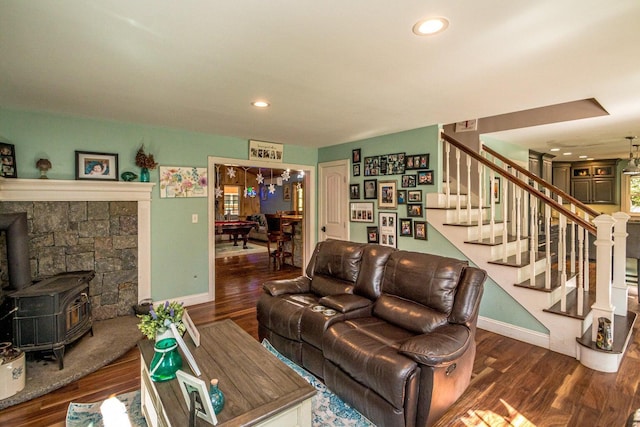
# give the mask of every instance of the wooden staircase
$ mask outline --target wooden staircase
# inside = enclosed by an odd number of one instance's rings
[[[427,219],[429,224],[453,244],[474,264],[487,271],[491,279],[521,305],[548,330],[548,335],[517,328],[502,328],[499,322],[493,322],[489,319],[480,319],[478,326],[577,358],[587,367],[606,372],[617,372],[631,335],[635,314],[626,310],[626,292],[624,308],[619,306],[622,299],[620,287],[611,291],[611,279],[603,287],[602,271],[612,271],[612,255],[608,261],[598,252],[597,261],[591,260],[588,251],[589,233],[596,229],[594,217],[605,220],[604,229],[609,228],[610,249],[613,245],[614,235],[622,235],[618,227],[627,220],[620,215],[615,219],[616,231],[606,220],[585,206],[576,205],[571,197],[557,190],[539,187],[529,175],[519,176],[519,166],[507,163],[505,158],[498,166],[476,153],[468,153],[468,148],[443,133],[444,152],[457,162],[452,174],[447,163],[451,160],[445,158],[445,179],[440,192],[427,194]],[[614,339],[614,350],[601,350],[595,345],[596,333],[591,327],[601,315],[613,321]],[[486,188],[485,182],[494,182],[494,176],[500,176],[503,183],[500,206],[490,195],[493,189]],[[472,187],[470,167],[478,168],[478,195],[468,190]],[[559,223],[560,235],[554,243],[550,238],[549,225],[553,220]],[[546,230],[546,240],[542,246],[539,242],[540,229]],[[606,297],[607,288],[610,295],[614,293],[616,308]],[[460,151],[467,156],[465,173]],[[467,184],[459,182],[466,172]],[[618,247],[609,254],[619,255]],[[617,238],[614,244],[621,244],[623,239]],[[538,224],[538,217],[543,217],[543,224]],[[538,216],[538,206],[543,214]]]

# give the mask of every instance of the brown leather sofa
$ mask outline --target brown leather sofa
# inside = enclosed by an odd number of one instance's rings
[[[295,279],[266,282],[257,307],[260,340],[267,339],[284,355],[322,379],[329,388],[378,426],[431,426],[464,391],[469,384],[475,355],[475,329],[486,273],[482,270],[468,266],[466,261],[429,254],[398,250],[378,245],[328,240],[318,244],[306,269],[306,275]]]

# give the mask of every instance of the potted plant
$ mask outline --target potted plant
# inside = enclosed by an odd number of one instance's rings
[[[153,154],[146,154],[144,150],[144,143],[138,150],[135,157],[135,165],[141,168],[140,182],[149,182],[150,176],[148,171],[155,169],[158,164],[155,160]]]
[[[155,307],[151,307],[148,314],[138,315],[141,320],[137,327],[150,339],[155,339],[154,356],[149,367],[151,379],[156,382],[167,381],[176,378],[176,373],[182,366],[182,358],[178,350],[178,344],[171,326],[174,325],[177,332],[181,335],[186,331],[186,327],[182,321],[184,310],[183,304],[173,301],[171,302],[168,301]]]

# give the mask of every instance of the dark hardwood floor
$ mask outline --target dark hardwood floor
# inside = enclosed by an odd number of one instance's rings
[[[573,358],[478,329],[476,360],[471,384],[465,393],[441,419],[435,427],[459,426],[623,426],[630,412],[640,406],[640,337],[635,333],[619,372],[615,374],[604,374],[587,369]],[[0,426],[63,426],[69,401],[90,402],[102,400],[112,395],[139,389],[139,359],[137,347],[133,349],[117,361],[71,384],[40,398],[0,411]],[[255,304],[265,280],[298,276],[302,270],[286,266],[278,272],[268,267],[266,254],[216,259],[217,283],[217,301],[189,307],[190,317],[199,325],[230,317],[257,340],[257,327]],[[630,300],[630,309],[638,312],[639,308],[635,298]]]

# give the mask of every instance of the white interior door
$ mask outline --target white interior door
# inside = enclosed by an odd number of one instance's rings
[[[318,240],[323,241],[329,238],[341,240],[349,240],[349,230],[348,221],[349,217],[348,208],[348,200],[349,195],[347,185],[349,174],[349,160],[332,161],[319,164],[319,182],[320,180],[318,199],[319,222],[318,223]]]

